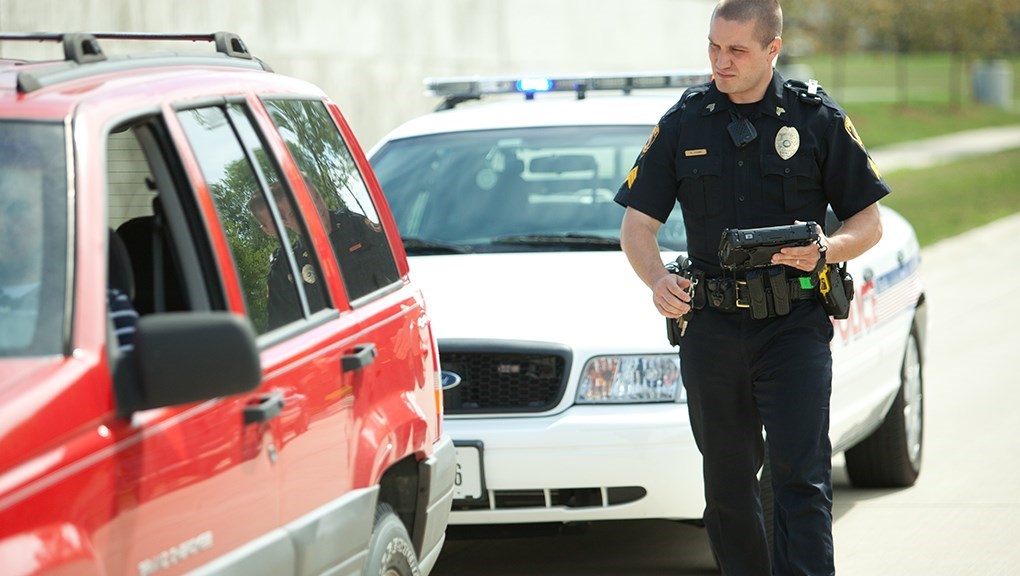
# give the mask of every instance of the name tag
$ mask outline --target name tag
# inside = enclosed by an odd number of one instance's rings
[[[684,152],[685,156],[687,157],[702,156],[707,155],[707,149],[689,149]]]

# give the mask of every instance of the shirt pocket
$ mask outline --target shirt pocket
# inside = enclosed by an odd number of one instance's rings
[[[811,203],[821,191],[820,172],[812,154],[802,151],[786,161],[777,155],[764,155],[761,162],[764,198],[769,202],[781,203],[785,212],[795,211]]]
[[[722,158],[718,156],[680,157],[676,164],[677,184],[677,198],[686,213],[699,216],[711,216],[718,215],[723,209],[724,201],[721,190],[721,176]]]

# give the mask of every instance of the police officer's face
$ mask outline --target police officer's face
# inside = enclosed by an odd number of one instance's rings
[[[38,269],[42,256],[43,213],[42,203],[43,193],[43,175],[41,170],[0,167],[0,283],[9,284],[37,281]]]
[[[272,219],[272,216],[268,208],[263,205],[252,209],[252,213],[258,222],[262,232],[275,238],[277,235],[276,229]]]
[[[777,37],[763,47],[756,32],[755,21],[741,22],[714,17],[711,24],[709,39],[709,55],[716,86],[720,92],[727,94],[732,102],[739,103],[753,103],[761,100],[772,77],[772,63],[778,53],[782,40]]]

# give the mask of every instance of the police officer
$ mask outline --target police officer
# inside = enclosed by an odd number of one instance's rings
[[[782,12],[777,0],[721,0],[713,11],[708,38],[713,81],[689,89],[658,123],[615,199],[627,208],[621,230],[622,247],[636,273],[652,291],[654,305],[662,315],[673,319],[694,309],[680,344],[680,359],[694,435],[703,456],[706,504],[704,522],[724,575],[833,575],[831,449],[828,437],[833,326],[814,293],[820,261],[843,262],[861,254],[880,240],[881,230],[877,201],[889,192],[844,110],[816,86],[785,81],[772,67],[781,49]],[[786,248],[774,256],[769,272],[787,279],[789,306],[769,307],[763,318],[746,307],[747,278],[723,272],[717,255],[723,229],[788,225],[797,222],[824,222],[827,204],[843,224],[829,237],[820,230],[818,243]],[[691,299],[688,280],[665,271],[655,236],[678,200],[688,232],[689,255],[702,278]],[[775,506],[774,541],[771,564],[756,475],[764,460],[763,427],[767,435]]]
[[[324,298],[311,257],[300,238],[289,246],[280,242],[271,256],[269,268],[267,275],[266,329],[271,330],[304,317],[286,251],[290,251],[294,258],[302,280],[307,301],[311,312],[315,312],[324,308]],[[248,208],[259,224],[263,232],[269,236],[280,241],[269,207],[261,193],[254,193],[248,203]],[[269,185],[285,228],[298,230],[289,199],[278,181]]]

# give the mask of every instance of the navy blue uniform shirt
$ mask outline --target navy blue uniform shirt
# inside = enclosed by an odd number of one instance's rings
[[[710,274],[720,274],[718,251],[720,238],[725,228],[750,228],[793,224],[795,220],[824,223],[827,204],[842,222],[891,192],[870,158],[845,111],[820,89],[820,104],[803,102],[792,87],[786,87],[780,74],[774,71],[772,81],[760,103],[737,107],[712,82],[690,88],[660,120],[616,197],[617,202],[665,222],[676,200],[680,202],[687,232],[689,255],[699,268]],[[758,138],[740,149],[733,141],[726,127],[743,113],[755,127]]]

